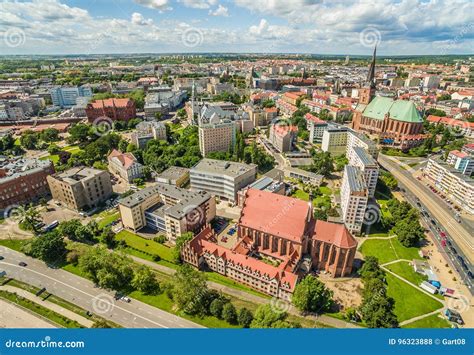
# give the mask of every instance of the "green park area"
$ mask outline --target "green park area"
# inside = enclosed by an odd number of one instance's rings
[[[408,262],[404,261],[400,261],[395,263],[384,266],[389,270],[402,277],[406,280],[418,286],[422,281],[428,280],[426,276],[416,272],[413,268]]]
[[[110,209],[112,210],[103,211],[98,214],[99,215],[93,216],[96,220],[98,224],[99,227],[102,228],[119,219],[120,219],[120,213],[115,209]]]
[[[60,149],[67,152],[68,152],[72,155],[74,155],[82,151],[80,147],[76,145],[70,145],[72,146],[67,146],[63,148]],[[50,160],[55,164],[57,164],[59,161],[59,155],[57,154],[53,154],[41,158],[39,159],[44,160],[48,159]]]
[[[402,326],[402,328],[451,328],[451,324],[439,314],[434,314],[413,322],[407,324]]]
[[[384,239],[369,239],[365,240],[359,250],[366,256],[374,256],[379,260],[380,264],[384,264],[393,261],[401,259],[410,260],[417,259],[421,259],[418,253],[419,249],[415,247],[411,247],[409,248],[405,247],[399,242],[397,238],[388,238]]]

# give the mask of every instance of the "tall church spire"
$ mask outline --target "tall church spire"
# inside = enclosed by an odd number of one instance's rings
[[[372,88],[375,89],[375,71],[376,53],[376,46],[375,46],[371,63],[369,67],[369,70],[367,78],[367,83],[371,89]]]

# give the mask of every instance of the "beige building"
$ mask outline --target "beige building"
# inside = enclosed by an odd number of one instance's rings
[[[199,144],[201,153],[204,158],[208,153],[220,151],[226,152],[231,150],[235,143],[235,125],[231,120],[226,120],[219,123],[212,123],[204,124],[199,127]]]
[[[140,164],[132,153],[121,153],[115,149],[108,155],[108,168],[111,173],[119,176],[126,181],[130,183],[135,179],[143,177],[143,165]]]
[[[189,169],[187,168],[175,166],[172,166],[167,169],[161,173],[155,178],[156,182],[173,185],[178,187],[182,187],[189,182]]]
[[[298,130],[297,126],[277,124],[271,125],[270,130],[269,139],[273,146],[280,152],[288,152],[293,150],[293,147],[296,142]]]
[[[352,233],[360,233],[363,225],[368,201],[368,191],[364,176],[360,169],[354,166],[346,165],[344,171],[343,179],[341,185],[341,207],[343,215],[343,220],[348,230]]]
[[[48,176],[47,179],[53,199],[60,202],[66,207],[75,210],[86,210],[98,206],[110,197],[112,193],[112,188],[110,174],[106,171],[85,167],[76,167],[63,172]]]
[[[257,166],[254,164],[248,164],[208,159],[203,159],[190,170],[191,189],[197,191],[207,191],[213,195],[234,203],[237,198],[237,192],[251,183],[255,181],[257,173]]]
[[[156,231],[165,233],[168,240],[173,243],[175,242],[177,237],[183,233],[190,231],[197,232],[207,223],[214,219],[216,212],[215,198],[205,191],[199,191],[195,192],[167,184],[159,184],[148,187],[120,200],[119,206],[123,227],[135,231],[147,227]]]

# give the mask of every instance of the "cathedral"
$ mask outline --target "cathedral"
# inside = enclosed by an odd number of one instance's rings
[[[366,85],[359,90],[359,102],[353,114],[352,127],[354,130],[363,132],[378,139],[380,144],[387,146],[391,146],[405,150],[417,145],[421,144],[426,137],[423,133],[423,120],[413,102],[404,100],[395,100],[387,97],[375,96],[376,89],[375,72],[376,48],[375,48],[370,66]]]

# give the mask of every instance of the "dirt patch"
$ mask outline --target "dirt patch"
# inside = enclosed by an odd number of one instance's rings
[[[333,296],[334,301],[340,305],[340,310],[343,311],[350,307],[357,307],[361,304],[362,300],[362,292],[363,286],[360,278],[343,278],[335,279],[327,275],[319,275],[320,278],[329,289],[333,291],[334,295]]]

